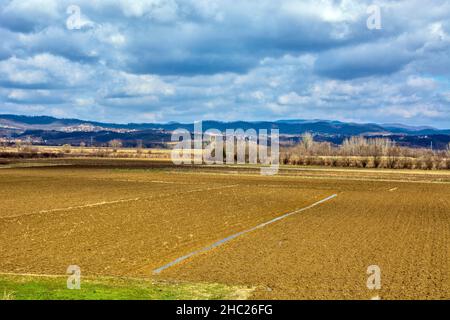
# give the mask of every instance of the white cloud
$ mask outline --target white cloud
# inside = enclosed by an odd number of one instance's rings
[[[143,0],[139,1],[133,0],[120,0],[119,4],[123,12],[126,17],[136,18],[145,17],[161,22],[167,22],[174,21],[177,17],[178,10],[178,6],[176,2],[172,0]]]
[[[301,18],[307,16],[317,17],[322,20],[328,22],[356,21],[360,16],[365,14],[367,6],[364,2],[346,0],[337,2],[332,0],[315,0],[297,1],[294,0],[290,1],[284,1],[280,9],[287,14],[297,16],[295,17]]]
[[[58,16],[58,0],[12,0],[5,6],[3,10],[5,14],[15,16],[29,15],[30,19],[50,19],[54,18]]]
[[[283,95],[278,98],[278,102],[282,105],[301,105],[309,103],[311,101],[311,97],[309,96],[301,96],[294,92],[290,92],[290,93]]]
[[[417,76],[410,76],[407,81],[408,85],[414,88],[419,88],[429,90],[435,89],[437,86],[436,81],[430,78],[428,78]]]
[[[417,104],[415,105],[409,105],[408,107],[402,106],[393,106],[387,107],[382,109],[382,111],[389,115],[395,116],[399,116],[405,119],[410,119],[416,117],[437,118],[445,115],[433,105],[421,104]]]
[[[15,86],[20,87],[24,85],[39,85],[45,87],[57,87],[82,86],[87,84],[94,73],[90,68],[76,63],[71,62],[64,58],[48,54],[39,54],[35,56],[22,59],[14,56],[6,60],[0,61],[0,80],[8,83],[8,86]]]
[[[159,77],[152,75],[136,75],[123,72],[113,73],[112,75],[115,79],[111,80],[115,85],[113,89],[117,95],[119,92],[128,96],[143,96],[159,94],[164,95],[173,95],[175,91],[173,86],[162,81]]]

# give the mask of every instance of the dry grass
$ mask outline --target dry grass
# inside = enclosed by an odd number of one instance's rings
[[[171,150],[167,149],[150,149],[136,148],[106,147],[81,147],[64,145],[62,146],[28,146],[17,148],[19,147],[4,147],[0,148],[0,158],[12,159],[17,158],[27,159],[28,158],[50,158],[77,157],[84,158],[88,157],[111,158],[127,158],[150,159],[169,159]]]
[[[5,290],[4,290],[3,294],[0,299],[1,300],[15,300],[15,296],[13,292],[9,292]]]

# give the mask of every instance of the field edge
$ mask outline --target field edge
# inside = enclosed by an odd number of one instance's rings
[[[68,275],[31,275],[0,274],[0,300],[246,300],[256,288],[251,287],[233,286],[216,283],[201,283],[166,281],[156,280],[149,278],[138,278],[103,276],[82,276],[80,289],[67,289],[67,283]]]

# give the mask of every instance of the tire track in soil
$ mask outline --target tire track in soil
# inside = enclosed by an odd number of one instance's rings
[[[139,201],[144,200],[148,200],[156,198],[160,198],[169,197],[186,194],[198,192],[217,190],[236,187],[239,186],[236,184],[234,185],[230,185],[215,187],[199,189],[191,190],[183,192],[146,197],[139,197],[127,199],[122,199],[110,201],[104,201],[90,204],[60,208],[46,210],[42,210],[35,212],[26,213],[22,214],[3,217],[0,217],[0,220],[12,220],[26,216],[49,213],[69,211],[82,209],[102,206],[106,205],[122,203]]]
[[[333,199],[338,195],[334,194],[317,202],[316,202],[311,205],[294,211],[283,215],[268,221],[246,230],[237,233],[222,239],[216,242],[211,245],[198,250],[192,252],[188,254],[178,258],[158,268],[153,271],[154,274],[159,274],[163,271],[198,254],[206,252],[218,247],[238,237],[259,229],[276,222],[284,219],[295,214],[305,211],[323,203]]]

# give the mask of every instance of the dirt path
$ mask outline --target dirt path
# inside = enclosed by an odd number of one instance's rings
[[[305,211],[325,202],[331,200],[338,195],[335,194],[314,203],[308,206],[283,215],[260,224],[247,230],[241,231],[237,233],[222,239],[206,247],[192,252],[188,254],[178,258],[168,263],[163,266],[158,268],[153,271],[154,274],[160,274],[161,272],[194,256],[211,250],[220,246],[236,238],[244,235],[251,232],[264,227],[298,213]]]

